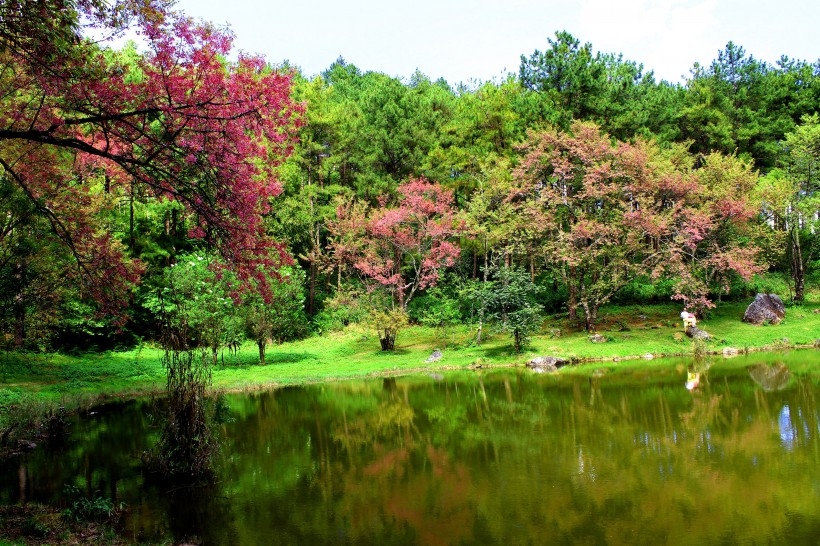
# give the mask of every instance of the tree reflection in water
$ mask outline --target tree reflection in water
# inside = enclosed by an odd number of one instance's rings
[[[233,421],[222,426],[226,439],[219,484],[212,490],[176,494],[145,487],[131,469],[105,467],[95,455],[76,466],[72,457],[47,466],[36,451],[25,461],[26,479],[18,477],[19,461],[2,483],[5,502],[44,497],[44,475],[55,485],[82,478],[90,490],[117,477],[117,487],[106,486],[132,507],[126,525],[134,536],[188,540],[195,536],[209,544],[257,544],[266,543],[449,544],[526,543],[590,544],[813,543],[820,534],[820,508],[815,485],[820,482],[820,430],[815,399],[818,387],[808,376],[782,380],[790,365],[786,359],[758,373],[738,357],[730,368],[710,367],[707,380],[691,392],[680,387],[692,363],[644,372],[615,372],[585,376],[532,374],[527,370],[449,374],[435,380],[424,376],[328,384],[228,397]],[[110,434],[120,428],[115,418],[87,428],[88,444],[73,437],[65,456],[97,453],[98,440],[140,438],[133,419],[121,417],[131,426],[128,435]],[[105,445],[110,460],[126,461],[113,445]]]

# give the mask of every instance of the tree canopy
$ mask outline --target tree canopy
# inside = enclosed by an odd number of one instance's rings
[[[654,300],[677,299],[700,313],[724,296],[743,294],[757,273],[785,274],[798,302],[817,267],[814,136],[820,104],[820,64],[783,57],[774,65],[759,60],[731,41],[706,65],[695,64],[684,84],[659,81],[638,62],[598,51],[567,32],[557,32],[542,49],[521,56],[520,71],[499,80],[455,87],[417,72],[404,79],[362,69],[340,57],[318,76],[272,66],[259,56],[233,53],[231,32],[187,17],[165,0],[11,0],[0,4],[0,212],[0,322],[7,340],[24,347],[34,335],[53,344],[79,330],[89,337],[120,330],[151,337],[159,318],[149,296],[169,283],[169,270],[181,257],[207,254],[210,273],[197,273],[214,286],[235,275],[234,317],[263,350],[267,342],[334,322],[325,316],[367,289],[385,291],[397,326],[416,319],[410,300],[456,293],[464,281],[494,285],[503,271],[513,271],[532,301],[518,345],[525,340],[532,308],[565,313],[594,330],[599,307],[629,293],[630,286],[651,285]],[[479,324],[497,314],[485,307]],[[117,41],[130,32],[136,42]]]

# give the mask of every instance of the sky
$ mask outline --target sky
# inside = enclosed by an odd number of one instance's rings
[[[730,41],[744,48],[748,54],[772,64],[783,56],[813,62],[820,59],[820,36],[816,30],[820,15],[820,3],[816,0],[629,0],[421,0],[394,2],[379,0],[178,0],[176,8],[195,18],[229,26],[235,35],[235,49],[263,55],[272,64],[287,62],[310,77],[321,73],[340,56],[363,71],[376,71],[407,80],[417,69],[433,80],[443,78],[452,85],[503,80],[508,73],[517,74],[522,54],[528,57],[535,51],[549,49],[548,39],[564,29],[597,52],[622,54],[624,59],[644,64],[645,71],[653,71],[657,80],[682,83],[696,62],[707,66]]]

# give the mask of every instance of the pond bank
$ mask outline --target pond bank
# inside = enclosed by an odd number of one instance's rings
[[[555,356],[577,364],[571,371],[580,374],[588,365],[641,366],[651,359],[690,356],[697,350],[692,340],[683,335],[677,305],[608,307],[602,308],[596,343],[563,316],[547,316],[540,335],[533,336],[530,346],[521,354],[515,353],[507,336],[486,331],[481,345],[474,344],[475,331],[468,327],[450,329],[445,337],[433,329],[416,326],[408,327],[399,333],[396,351],[380,352],[377,336],[365,328],[352,326],[344,330],[270,347],[265,365],[259,364],[255,343],[246,343],[234,354],[222,353],[213,371],[213,390],[237,391],[369,377],[445,371],[522,366],[536,356]],[[149,343],[127,351],[74,355],[6,352],[0,356],[0,409],[23,402],[53,406],[73,401],[72,405],[82,408],[110,398],[123,398],[163,394],[165,381],[161,350]],[[740,354],[758,351],[813,348],[820,346],[820,305],[813,304],[789,308],[785,322],[775,326],[754,326],[741,322],[744,304],[721,304],[709,318],[699,323],[713,338],[698,349],[705,355],[720,355],[736,351]],[[441,351],[440,359],[431,362],[427,359],[435,349]]]

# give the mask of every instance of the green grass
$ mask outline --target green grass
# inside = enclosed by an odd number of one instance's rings
[[[643,356],[651,353],[654,357],[693,354],[692,341],[682,335],[678,306],[670,305],[607,307],[601,310],[598,333],[608,339],[607,343],[591,343],[588,334],[562,316],[547,317],[540,335],[534,337],[531,346],[522,354],[514,353],[508,337],[485,330],[485,341],[479,346],[473,344],[474,331],[466,327],[450,330],[446,344],[429,328],[414,326],[400,331],[395,352],[381,352],[376,334],[355,325],[346,330],[268,348],[266,365],[259,365],[255,344],[245,343],[236,356],[225,353],[213,373],[213,388],[225,390],[242,390],[393,374],[522,365],[536,355],[554,355],[613,368],[651,367]],[[66,400],[92,403],[106,397],[126,397],[162,391],[165,377],[161,361],[162,352],[156,347],[145,346],[129,351],[73,356],[58,354],[0,353],[0,407],[29,396],[56,403]],[[812,346],[820,336],[820,306],[813,304],[788,308],[786,321],[776,326],[751,326],[740,321],[746,304],[720,304],[712,315],[698,324],[715,338],[706,347],[710,352],[719,353],[728,346],[744,351]],[[444,357],[437,362],[427,364],[425,360],[435,348],[443,349]],[[582,373],[591,366],[580,366],[560,373]]]

